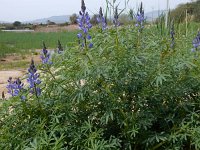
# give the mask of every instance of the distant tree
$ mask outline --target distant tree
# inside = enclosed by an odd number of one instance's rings
[[[179,5],[178,7],[171,11],[170,16],[170,18],[175,18],[173,19],[177,22],[184,22],[186,17],[186,11],[187,9],[187,14],[190,20],[191,18],[192,20],[193,21],[200,22],[200,0],[196,0],[198,1],[195,1],[184,4]]]
[[[96,25],[98,24],[97,20],[98,14],[94,14],[91,19],[91,21],[90,19],[91,24]]]
[[[21,26],[21,22],[19,21],[15,21],[13,24],[14,27],[20,27]]]
[[[77,17],[78,19],[77,13],[76,15],[75,13],[71,15],[70,18],[70,23],[73,24],[77,24]]]
[[[128,24],[130,22],[130,18],[129,15],[125,14],[121,14],[119,17],[119,22],[122,24]]]
[[[49,20],[47,22],[48,25],[55,25],[56,23]]]
[[[195,9],[194,8],[195,17],[195,21],[200,22],[200,0],[197,0],[196,3],[196,5],[194,5]]]

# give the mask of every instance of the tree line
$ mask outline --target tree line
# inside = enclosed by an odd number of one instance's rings
[[[191,21],[200,22],[200,0],[195,0],[197,1],[188,2],[190,3],[182,4],[178,5],[178,7],[171,11],[170,14],[170,18],[174,19],[175,22],[184,22],[186,20],[186,16],[189,21]]]

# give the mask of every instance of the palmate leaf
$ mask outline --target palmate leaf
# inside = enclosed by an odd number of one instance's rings
[[[171,75],[165,74],[163,74],[159,73],[154,79],[154,80],[153,84],[154,82],[157,87],[162,85],[163,83],[164,82],[168,80],[166,79],[171,77]]]
[[[189,61],[181,61],[183,62],[179,62],[177,66],[175,67],[180,70],[188,68],[191,69],[198,66],[195,65],[195,64]]]

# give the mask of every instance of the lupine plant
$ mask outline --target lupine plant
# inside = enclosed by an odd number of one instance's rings
[[[34,94],[35,96],[36,94],[36,97],[40,96],[41,92],[41,90],[39,86],[39,85],[41,82],[41,80],[39,78],[39,73],[38,75],[37,70],[34,63],[34,61],[32,58],[30,66],[28,70],[28,77],[27,82],[29,83],[30,93]]]
[[[79,45],[80,43],[81,47],[85,47],[86,49],[88,48],[92,48],[93,46],[94,45],[90,42],[89,41],[89,46],[87,40],[89,40],[90,41],[92,37],[91,36],[89,33],[89,31],[92,27],[92,24],[90,22],[90,17],[88,13],[87,11],[86,13],[86,7],[84,1],[85,0],[80,1],[82,2],[81,5],[81,11],[79,12],[79,16],[77,20],[79,27],[80,28],[82,32],[78,33],[77,36],[79,40]]]
[[[141,1],[140,10],[139,8],[135,17],[136,21],[136,22],[135,26],[139,28],[139,30],[137,31],[141,32],[144,27],[144,23],[145,19],[143,5]]]
[[[103,29],[101,30],[105,30],[107,27],[106,19],[103,15],[102,9],[100,6],[99,13],[99,14],[97,18],[97,21],[100,27],[101,28]]]
[[[193,46],[192,51],[194,52],[198,51],[198,50],[200,46],[200,30],[197,35],[193,40],[192,42]]]
[[[28,79],[29,86],[26,88],[34,94],[27,94],[26,103],[20,101],[18,97],[11,98],[3,103],[0,110],[0,149],[5,150],[15,149],[19,150],[23,149],[28,150],[47,150],[51,149],[58,150],[157,150],[200,150],[200,121],[200,105],[200,82],[199,78],[200,70],[199,66],[200,59],[196,59],[191,55],[192,39],[194,48],[199,48],[199,33],[193,41],[194,36],[192,32],[188,32],[187,39],[183,36],[176,36],[176,51],[168,51],[170,38],[169,34],[160,34],[155,26],[143,30],[141,35],[134,23],[132,26],[123,26],[119,28],[114,28],[110,27],[104,32],[98,32],[101,30],[93,30],[93,48],[85,53],[81,52],[78,44],[73,47],[68,47],[59,54],[55,53],[52,59],[53,63],[51,65],[47,65],[52,72],[46,71],[44,76],[39,76],[33,60],[30,65]],[[82,15],[86,8],[82,0]],[[137,45],[137,40],[139,36],[142,46]],[[197,30],[199,26],[194,26],[191,30]],[[47,64],[41,64],[42,68]],[[51,80],[49,76],[55,76]],[[36,100],[40,101],[39,106]]]
[[[47,49],[45,44],[43,41],[43,49],[41,55],[41,59],[43,64],[50,64],[53,62],[50,62],[50,53]]]

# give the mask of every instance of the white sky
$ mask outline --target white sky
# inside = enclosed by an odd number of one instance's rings
[[[80,9],[80,5],[81,0],[0,0],[0,21],[8,21],[13,22],[17,20],[20,21],[28,21],[52,16],[65,15],[70,15],[74,13],[78,13]],[[166,0],[130,0],[129,4],[129,8],[134,8],[136,11],[136,6],[142,1],[143,1],[145,12],[149,12],[153,10],[164,10],[166,7]],[[106,0],[85,0],[86,6],[88,11],[91,16],[93,12],[94,13],[98,13],[99,7],[102,6],[105,10],[106,6]],[[192,0],[169,0],[170,2],[170,7],[171,9],[175,8],[178,4],[182,3],[186,3]],[[120,8],[123,8],[125,0],[118,0],[116,1],[121,3]],[[111,1],[113,0],[108,0]]]

